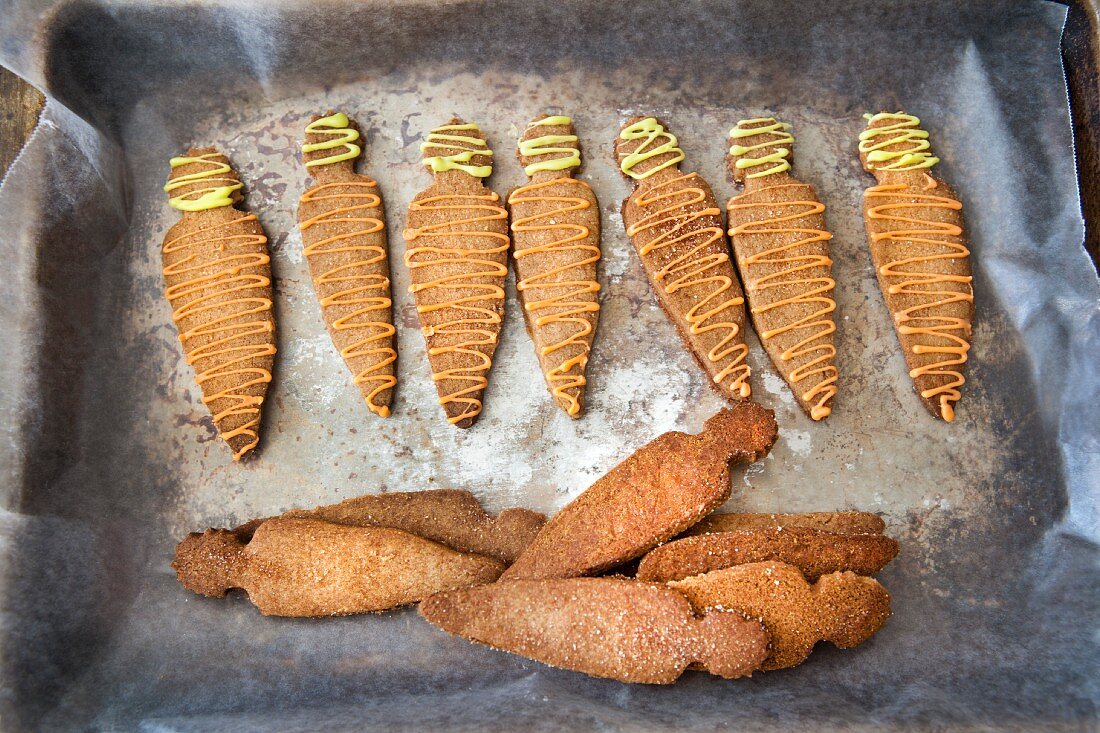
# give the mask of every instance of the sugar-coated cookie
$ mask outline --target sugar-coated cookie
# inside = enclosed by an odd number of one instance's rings
[[[394,492],[356,497],[339,503],[306,510],[290,510],[283,517],[314,519],[355,526],[376,526],[400,529],[464,552],[471,552],[495,558],[505,563],[511,563],[530,543],[546,521],[544,514],[522,508],[506,509],[494,517],[487,513],[469,490],[438,489],[412,492]],[[248,525],[243,525],[235,531],[247,537]]]
[[[745,338],[746,318],[743,294],[731,258],[719,207],[708,183],[696,173],[683,173],[678,166],[685,156],[675,136],[655,117],[634,117],[623,126],[614,146],[621,173],[633,182],[633,191],[622,205],[622,218],[660,304],[714,387],[731,402],[746,399],[751,395]]]
[[[510,579],[527,578],[572,577],[597,573],[621,565],[687,529],[727,500],[731,492],[729,462],[750,463],[764,456],[776,440],[777,428],[772,412],[752,402],[742,402],[709,418],[698,436],[673,431],[657,438],[620,463],[550,519],[531,544],[503,576]]]
[[[219,598],[232,588],[242,589],[265,616],[327,616],[382,611],[418,601],[436,592],[494,581],[505,567],[499,561],[479,555],[459,552],[403,531],[386,528],[342,525],[309,519],[273,518],[260,523],[246,544],[234,531],[213,529],[189,535],[178,545],[173,565],[180,583],[193,592]]]
[[[167,232],[162,249],[166,294],[188,363],[194,368],[196,380],[219,434],[229,446],[235,461],[254,451],[259,441],[262,406],[271,380],[275,346],[270,260],[265,233],[256,216],[238,209],[243,183],[225,155],[212,148],[201,148],[170,160],[171,173],[165,188],[171,207],[182,212],[182,219]]]
[[[370,411],[382,417],[388,417],[396,380],[396,354],[386,227],[380,191],[374,179],[354,172],[355,161],[361,153],[360,134],[356,125],[343,113],[314,116],[305,131],[303,162],[316,183],[300,198],[298,215],[305,255],[328,332],[348,367]]]
[[[405,256],[434,381],[449,423],[461,428],[471,427],[483,410],[483,397],[500,334],[505,306],[505,283],[509,245],[508,213],[497,194],[482,183],[492,173],[492,153],[479,126],[453,118],[448,124],[433,129],[421,147],[424,165],[434,174],[433,184],[415,196],[409,208],[404,236],[407,247]]]
[[[653,549],[642,558],[637,574],[638,579],[653,582],[667,582],[731,566],[771,560],[782,562],[795,566],[811,581],[831,572],[851,571],[861,575],[872,575],[886,566],[898,553],[897,541],[879,534],[846,535],[801,527],[782,527],[711,533],[677,539]]]
[[[865,512],[812,512],[808,513],[716,513],[708,516],[686,531],[684,535],[694,535],[715,532],[723,532],[772,527],[806,527],[841,534],[881,534],[885,528],[885,522],[876,514]]]
[[[833,339],[836,307],[829,244],[832,235],[825,229],[824,208],[812,186],[794,179],[790,173],[794,141],[789,125],[769,117],[741,120],[730,132],[728,162],[733,179],[744,185],[744,192],[728,201],[727,208],[730,239],[757,335],[772,361],[793,392],[800,406],[815,421],[830,415],[838,376]]]
[[[572,177],[581,162],[580,146],[570,117],[542,115],[530,123],[519,140],[519,156],[530,182],[514,190],[508,197],[517,292],[546,382],[555,401],[570,417],[577,418],[583,413],[588,360],[599,315],[599,286],[596,267],[601,255],[599,205],[589,184]]]
[[[761,562],[726,568],[669,583],[670,587],[686,595],[698,613],[713,609],[736,610],[764,624],[771,637],[769,655],[761,669],[772,670],[796,666],[804,661],[818,641],[827,640],[842,648],[851,648],[865,641],[882,627],[891,614],[890,595],[875,579],[848,572],[826,574],[811,586],[797,568],[780,562]]]
[[[892,318],[913,382],[926,408],[936,417],[952,422],[965,380],[964,371],[971,345],[974,302],[970,261],[958,195],[930,172],[939,159],[932,154],[928,135],[916,117],[903,112],[866,115],[867,127],[859,136],[859,152],[864,168],[875,176],[879,184],[867,189],[864,196],[864,219],[880,287]]]
[[[673,683],[689,665],[699,665],[716,675],[728,678],[750,675],[762,662],[767,653],[768,638],[759,622],[749,620],[737,612],[711,611],[697,617],[685,597],[664,586],[619,578],[575,578],[569,579],[519,580],[437,594],[420,603],[419,611],[426,620],[450,633],[557,667],[626,682],[661,684]]]

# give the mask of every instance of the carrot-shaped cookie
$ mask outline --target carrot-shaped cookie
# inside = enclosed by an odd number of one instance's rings
[[[483,180],[492,173],[492,152],[478,126],[453,118],[449,124],[433,129],[421,147],[423,163],[435,174],[433,184],[416,196],[410,206],[404,236],[408,247],[404,258],[412,276],[410,291],[414,294],[439,399],[451,423],[461,428],[471,427],[482,409],[482,398],[499,338],[505,305],[505,282],[509,244],[508,215],[498,195],[484,186]]]
[[[747,620],[735,611],[713,610],[697,617],[685,597],[666,587],[619,578],[578,578],[529,581],[519,580],[437,594],[420,603],[420,613],[429,622],[450,633],[553,666],[626,682],[670,685],[689,665],[698,664],[713,674],[730,679],[751,674],[767,656],[768,638],[758,620]]]
[[[884,567],[898,554],[898,542],[880,534],[839,534],[802,527],[784,527],[703,534],[674,540],[653,549],[642,558],[636,575],[639,580],[654,582],[667,582],[731,566],[771,560],[787,563],[797,568],[811,581],[831,572],[851,571],[861,575],[872,575]]]
[[[509,579],[561,578],[592,574],[613,568],[637,557],[688,528],[730,498],[729,462],[749,463],[764,457],[776,439],[777,427],[772,412],[748,400],[708,418],[699,436],[675,432],[665,433],[616,466],[555,515],[503,576]]]
[[[859,151],[864,168],[875,176],[879,184],[864,192],[864,218],[880,286],[893,320],[916,389],[932,414],[949,422],[955,418],[954,404],[960,399],[964,366],[968,357],[974,308],[971,271],[959,199],[951,188],[931,174],[930,169],[940,160],[932,154],[927,132],[920,128],[920,120],[908,113],[884,113],[866,115],[867,129],[860,134]]]
[[[632,118],[621,130],[615,148],[621,172],[635,182],[634,190],[622,206],[623,220],[660,303],[700,365],[724,397],[736,401],[750,397],[748,348],[744,340],[745,314],[743,294],[733,267],[718,205],[709,185],[696,173],[681,173],[679,164],[685,157],[674,136],[654,117]]]
[[[231,530],[209,530],[189,535],[178,545],[173,565],[180,583],[193,592],[219,598],[232,588],[242,588],[265,616],[326,616],[381,611],[418,601],[436,592],[495,581],[504,566],[491,558],[457,551],[400,530],[375,527],[356,527],[311,520],[274,518],[264,521],[246,543]]]
[[[765,528],[802,527],[840,534],[881,534],[885,527],[884,521],[876,514],[865,512],[812,512],[797,514],[738,513],[721,513],[711,514],[686,531],[684,535],[695,535],[722,532],[730,532]]]
[[[519,141],[519,157],[531,182],[515,190],[508,198],[512,219],[512,236],[518,295],[546,382],[556,402],[572,418],[580,417],[584,408],[585,374],[600,307],[596,265],[601,256],[598,200],[589,185],[572,177],[572,170],[581,164],[580,150],[570,117],[544,115],[532,121]]]
[[[307,127],[302,160],[317,183],[299,199],[299,220],[305,255],[330,336],[352,374],[370,410],[383,417],[389,416],[393,390],[396,385],[394,335],[386,234],[380,192],[374,179],[354,173],[354,164],[362,149],[357,143],[361,133],[343,112],[321,117],[316,115]]]
[[[162,249],[166,294],[188,363],[194,367],[196,379],[219,433],[232,450],[237,461],[258,445],[262,406],[271,377],[275,347],[270,262],[267,239],[255,215],[238,210],[243,185],[226,156],[212,148],[190,149],[186,155],[170,159],[171,173],[164,190],[169,194],[169,206],[184,213],[182,219],[167,232]]]
[[[307,518],[355,526],[378,526],[400,529],[464,552],[471,552],[492,557],[510,564],[530,543],[545,522],[544,514],[522,508],[505,509],[495,517],[488,514],[471,492],[451,489],[438,489],[412,492],[397,492],[357,497],[339,503],[308,510],[290,510],[283,517]],[[234,531],[247,535],[250,525],[243,525]]]
[[[759,619],[765,626],[771,638],[769,656],[760,668],[770,670],[792,667],[804,662],[818,641],[826,640],[845,650],[863,643],[883,626],[891,614],[890,597],[885,588],[873,579],[848,572],[825,574],[812,586],[798,569],[781,562],[761,562],[731,567],[671,582],[670,586],[687,596],[696,611],[701,613],[714,608],[739,611],[751,619]]]
[[[770,117],[742,120],[730,131],[728,165],[735,181],[744,184],[744,193],[730,199],[727,205],[730,238],[748,301],[750,314],[762,344],[805,412],[816,421],[829,416],[838,374],[834,361],[836,350],[833,342],[835,301],[828,242],[832,235],[825,230],[824,205],[819,201],[814,187],[796,180],[789,173],[794,141],[789,125]]]

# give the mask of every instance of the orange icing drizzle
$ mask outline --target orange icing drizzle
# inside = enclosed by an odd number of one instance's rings
[[[568,337],[540,349],[540,355],[546,356],[572,344],[581,344],[583,351],[552,369],[547,376],[554,398],[568,402],[567,415],[576,415],[581,409],[580,403],[568,390],[584,386],[587,382],[583,372],[588,360],[589,349],[585,339],[592,331],[591,322],[580,314],[600,311],[598,302],[581,300],[580,296],[599,292],[599,284],[593,280],[552,281],[554,277],[573,268],[592,264],[600,259],[600,247],[582,242],[590,235],[590,229],[585,225],[558,221],[569,213],[590,208],[591,204],[587,198],[576,196],[552,196],[539,193],[542,189],[557,185],[586,186],[583,182],[567,177],[528,184],[516,189],[509,198],[509,204],[545,202],[553,202],[561,205],[544,213],[518,218],[511,224],[514,232],[555,232],[556,239],[545,244],[514,251],[517,260],[531,255],[552,252],[586,252],[585,259],[552,269],[517,281],[517,290],[521,292],[537,287],[557,290],[557,294],[541,300],[527,302],[524,309],[535,316],[534,324],[540,327],[555,323],[570,323],[576,328]]]
[[[236,461],[258,444],[258,428],[263,397],[243,393],[250,386],[271,382],[271,372],[266,369],[245,365],[252,359],[275,355],[276,349],[272,343],[242,344],[235,342],[244,337],[273,332],[273,322],[262,320],[235,322],[242,317],[270,311],[273,302],[265,297],[240,297],[212,302],[216,297],[270,286],[270,278],[257,273],[243,274],[243,269],[269,264],[270,258],[267,252],[231,253],[234,244],[264,245],[268,239],[262,234],[227,234],[223,236],[210,236],[216,231],[243,222],[257,221],[255,215],[243,214],[238,218],[193,231],[165,242],[162,252],[169,253],[194,247],[196,252],[163,269],[164,276],[183,276],[212,267],[220,268],[212,274],[194,276],[166,289],[166,296],[170,302],[189,295],[199,295],[173,311],[173,319],[178,324],[186,317],[227,308],[232,310],[208,323],[200,324],[179,334],[189,366],[203,358],[213,358],[215,363],[195,376],[199,386],[211,379],[236,375],[251,375],[250,379],[232,389],[203,397],[203,402],[209,406],[218,399],[226,398],[231,402],[225,409],[213,415],[215,424],[232,415],[251,415],[252,419],[234,430],[220,433],[225,441],[240,435],[247,435],[251,441],[233,455]],[[215,340],[193,350],[185,348],[189,339],[202,335],[216,335]],[[212,262],[201,262],[199,252],[218,252],[219,257]]]
[[[966,382],[962,372],[954,368],[966,363],[970,345],[967,339],[952,332],[957,331],[969,337],[972,323],[967,319],[937,315],[916,315],[922,311],[934,312],[938,308],[957,302],[973,302],[973,294],[935,289],[939,283],[970,283],[973,277],[904,269],[910,266],[942,260],[964,259],[969,256],[969,250],[961,240],[962,228],[956,224],[933,221],[891,213],[894,209],[937,208],[958,211],[963,207],[955,198],[913,193],[906,184],[878,184],[866,190],[867,199],[885,199],[884,203],[870,207],[868,218],[889,222],[895,228],[871,235],[872,241],[914,242],[942,247],[941,253],[917,256],[889,262],[878,270],[883,277],[902,279],[888,287],[889,294],[904,294],[920,298],[924,302],[896,313],[894,317],[899,334],[918,335],[948,340],[951,345],[930,345],[920,344],[913,346],[913,353],[943,354],[946,358],[910,371],[910,378],[928,375],[949,377],[951,382],[920,392],[923,398],[928,399],[938,395],[943,418],[950,423],[954,418],[953,403],[962,398],[959,388]],[[926,175],[930,183],[926,188],[935,188],[935,181]]]
[[[346,360],[359,357],[374,358],[373,364],[354,375],[354,384],[372,383],[374,387],[365,400],[369,409],[382,417],[389,417],[389,405],[375,403],[375,398],[382,392],[395,386],[397,382],[395,375],[380,372],[396,361],[397,353],[387,341],[396,334],[393,324],[371,317],[374,312],[388,313],[393,303],[389,295],[390,280],[386,275],[356,272],[361,268],[386,261],[386,252],[384,247],[353,242],[357,238],[384,231],[385,223],[377,217],[359,215],[364,211],[378,207],[382,199],[372,190],[377,184],[370,178],[320,185],[306,192],[299,203],[346,201],[346,204],[304,220],[300,225],[302,232],[314,226],[336,225],[352,222],[363,226],[349,233],[337,233],[313,243],[303,250],[307,259],[314,255],[338,253],[356,253],[361,259],[325,271],[317,279],[317,284],[348,283],[347,287],[321,299],[322,308],[333,306],[352,306],[354,311],[335,320],[333,330],[367,329],[369,335],[341,349],[339,354]],[[343,188],[367,189],[361,193],[331,190]]]
[[[720,272],[721,266],[729,261],[729,255],[724,251],[698,256],[723,237],[721,226],[702,226],[699,220],[707,216],[719,216],[719,209],[699,206],[706,200],[705,190],[695,185],[676,189],[673,185],[698,176],[694,173],[672,178],[645,191],[636,199],[640,208],[655,205],[659,208],[628,228],[627,233],[631,237],[649,230],[661,232],[639,250],[642,257],[658,249],[686,250],[656,273],[656,278],[670,295],[682,289],[694,287],[709,288],[709,292],[688,310],[686,317],[691,334],[698,335],[714,331],[725,332],[720,341],[706,355],[714,363],[732,355],[730,363],[712,378],[718,384],[731,375],[733,379],[729,389],[744,398],[750,397],[751,388],[748,382],[750,367],[744,362],[748,352],[747,344],[736,342],[740,328],[735,322],[716,319],[725,309],[742,305],[745,300],[740,296],[728,298],[724,295],[734,286],[731,277]]]
[[[410,293],[436,288],[446,291],[474,290],[476,294],[453,297],[431,305],[418,303],[417,310],[420,314],[455,308],[461,314],[453,320],[424,328],[425,337],[437,334],[462,334],[462,340],[454,345],[429,348],[429,355],[456,353],[476,358],[478,364],[432,373],[435,382],[451,379],[469,383],[467,387],[438,398],[443,406],[455,402],[467,405],[462,414],[447,419],[453,424],[480,414],[483,402],[470,395],[487,388],[486,374],[491,366],[491,359],[475,347],[496,344],[498,334],[479,326],[501,324],[501,316],[494,311],[475,304],[483,300],[505,300],[505,291],[500,285],[477,282],[478,278],[507,276],[506,264],[481,258],[477,255],[505,253],[509,246],[509,236],[495,232],[463,230],[463,226],[507,218],[507,211],[499,204],[500,198],[495,192],[489,191],[484,194],[447,194],[427,197],[410,204],[410,212],[421,211],[430,216],[442,214],[440,222],[404,231],[408,244],[423,238],[430,243],[408,248],[405,255],[406,266],[412,271],[435,266],[460,265],[461,272],[426,282],[410,284]],[[480,237],[498,242],[487,250],[432,246],[432,239],[449,237],[468,239]],[[449,218],[452,211],[475,212],[472,216],[456,219]],[[438,255],[436,259],[416,261],[416,257],[428,254]]]
[[[810,402],[818,398],[811,410],[811,418],[821,420],[832,412],[825,403],[836,394],[837,368],[830,363],[837,353],[835,347],[828,342],[814,343],[834,333],[835,325],[830,315],[836,308],[836,302],[828,295],[835,289],[835,282],[830,276],[808,277],[801,273],[814,268],[831,266],[832,261],[827,255],[806,253],[797,254],[798,248],[817,242],[828,241],[833,236],[822,229],[786,227],[785,223],[807,216],[822,214],[826,208],[821,202],[810,200],[736,203],[740,198],[762,191],[802,185],[797,183],[788,183],[761,188],[735,197],[728,204],[728,209],[754,209],[769,212],[766,218],[737,225],[728,232],[733,237],[743,234],[778,235],[796,235],[802,238],[754,254],[743,261],[743,270],[748,278],[751,265],[778,266],[784,268],[755,281],[754,285],[762,291],[786,285],[796,285],[805,292],[751,309],[756,314],[794,304],[811,304],[816,308],[814,312],[781,327],[761,332],[763,342],[783,333],[805,330],[807,335],[780,355],[783,361],[818,353],[811,361],[791,372],[790,379],[796,383],[819,374],[821,380],[801,395],[803,400]]]

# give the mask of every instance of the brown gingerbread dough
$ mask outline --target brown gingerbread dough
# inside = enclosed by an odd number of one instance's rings
[[[306,132],[302,160],[317,183],[300,198],[298,216],[305,256],[329,334],[353,376],[370,411],[388,418],[396,380],[395,371],[396,354],[387,239],[381,194],[376,181],[353,170],[360,151],[360,133],[355,123],[342,113],[330,113],[324,116],[313,116]]]
[[[182,219],[165,234],[162,250],[166,294],[188,363],[194,368],[196,380],[218,431],[238,460],[253,451],[259,443],[261,411],[271,377],[275,347],[270,260],[267,238],[256,216],[240,210],[242,182],[226,156],[213,148],[192,148],[183,156],[174,159],[166,188],[170,206],[183,212]]]
[[[405,259],[412,281],[410,291],[414,294],[434,380],[449,422],[461,428],[471,427],[482,411],[483,396],[499,339],[505,306],[505,283],[509,245],[508,214],[498,195],[482,183],[492,170],[492,154],[479,127],[454,118],[448,124],[434,129],[421,147],[425,164],[434,174],[433,184],[415,196],[409,208],[404,236],[407,246]]]
[[[675,540],[652,550],[643,557],[637,572],[637,579],[652,582],[667,582],[732,566],[770,560],[787,563],[797,568],[811,581],[831,572],[851,571],[861,575],[872,575],[886,566],[898,553],[897,541],[879,534],[845,535],[800,527],[784,527],[704,534]]]
[[[264,521],[245,545],[234,531],[213,529],[189,535],[179,545],[172,565],[181,584],[195,593],[220,598],[231,588],[241,588],[264,615],[304,617],[327,616],[382,611],[418,601],[436,592],[495,581],[505,566],[492,558],[456,551],[406,532],[387,528],[342,525],[306,519],[275,518]]]
[[[885,522],[876,514],[865,512],[813,512],[809,513],[778,514],[760,513],[717,513],[709,515],[683,533],[687,536],[718,532],[729,532],[753,529],[777,527],[805,527],[840,534],[881,534],[885,528]]]
[[[634,189],[622,207],[622,220],[649,278],[658,301],[714,387],[726,398],[736,402],[751,395],[745,338],[746,319],[743,293],[733,266],[720,210],[709,185],[696,173],[682,174],[678,163],[685,157],[674,135],[655,117],[634,117],[624,125],[614,146],[621,172],[634,182]]]
[[[727,203],[729,234],[756,331],[770,359],[792,390],[800,406],[814,420],[822,420],[831,413],[838,374],[834,341],[836,305],[829,247],[832,235],[825,229],[824,208],[813,186],[798,181],[789,174],[794,142],[788,125],[770,117],[742,120],[730,131],[730,152],[727,159],[733,179],[744,185],[744,192]]]
[[[621,565],[685,530],[728,499],[731,491],[729,462],[750,463],[764,456],[777,438],[777,426],[772,412],[751,401],[721,411],[707,420],[699,436],[672,431],[657,438],[623,461],[556,514],[504,575],[507,579],[569,577],[593,574]]]
[[[675,681],[689,665],[699,664],[713,674],[730,679],[752,674],[766,656],[768,639],[760,623],[733,612],[714,610],[697,617],[684,596],[663,586],[619,578],[574,578],[570,579],[519,580],[437,594],[420,603],[419,611],[425,619],[447,632],[556,667],[583,672],[589,675],[636,683],[669,684]]]
[[[883,297],[889,310],[914,384],[926,408],[936,417],[952,422],[965,378],[963,372],[970,348],[974,310],[971,267],[958,196],[949,186],[931,174],[931,168],[939,159],[932,155],[927,132],[920,128],[920,119],[902,112],[869,115],[867,128],[860,136],[859,151],[864,168],[875,176],[879,184],[864,192],[864,215],[871,251]]]
[[[889,593],[876,580],[849,572],[826,574],[811,586],[797,568],[780,562],[760,562],[726,568],[668,583],[672,588],[686,595],[698,613],[715,608],[741,611],[746,617],[761,620],[771,637],[769,656],[760,668],[770,670],[792,667],[804,662],[817,641],[826,640],[841,648],[851,648],[865,641],[882,627],[891,614]]]
[[[519,158],[531,181],[513,191],[508,199],[512,222],[512,244],[518,296],[523,307],[525,321],[549,389],[557,404],[571,417],[578,418],[583,414],[587,365],[599,315],[599,285],[596,268],[601,255],[599,204],[589,184],[574,178],[572,169],[580,166],[580,148],[571,120],[567,117],[541,115],[526,128],[520,140]]]

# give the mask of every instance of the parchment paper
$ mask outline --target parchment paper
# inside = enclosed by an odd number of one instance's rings
[[[6,730],[285,731],[400,730],[679,730],[1092,729],[1096,722],[1097,673],[1100,287],[1084,250],[1059,41],[1065,8],[1041,2],[661,3],[312,3],[12,2],[1,13],[0,60],[46,90],[49,102],[40,127],[0,188],[0,407],[3,411],[0,577],[3,583],[0,723]],[[755,341],[750,356],[758,398],[778,413],[781,440],[766,461],[735,473],[732,507],[763,511],[858,509],[882,512],[903,552],[881,577],[894,596],[895,617],[869,644],[845,653],[823,644],[801,668],[730,683],[690,672],[673,688],[632,687],[556,670],[444,636],[410,611],[316,622],[262,618],[244,598],[203,599],[181,589],[167,563],[185,532],[370,492],[453,486],[472,489],[493,511],[516,504],[552,512],[639,446],[669,428],[696,430],[721,404],[657,307],[617,213],[628,187],[614,168],[610,145],[622,119],[639,111],[665,117],[721,201],[735,192],[722,167],[726,130],[739,118],[769,112],[795,124],[797,175],[816,185],[828,209],[838,286],[840,391],[833,416],[820,425],[803,416]],[[435,399],[402,256],[401,230],[408,200],[428,182],[416,148],[428,129],[455,114],[480,122],[498,153],[491,185],[502,193],[524,180],[511,151],[526,120],[543,111],[574,115],[604,217],[603,310],[590,370],[589,412],[571,422],[547,396],[510,284],[506,325],[480,422],[463,433],[446,424]],[[246,183],[247,203],[270,235],[276,281],[279,354],[258,456],[239,466],[229,460],[184,362],[162,293],[159,244],[175,218],[161,191],[169,158],[193,144],[214,144],[229,154]],[[965,395],[955,424],[936,423],[918,405],[875,280],[859,214],[862,190],[871,183],[854,153],[862,112],[900,108],[918,114],[931,132],[942,176],[960,190],[972,245],[978,317]],[[297,199],[307,183],[297,150],[309,114],[346,110],[366,131],[364,170],[377,178],[385,195],[400,341],[399,386],[392,419],[369,415],[323,328],[294,225]]]

